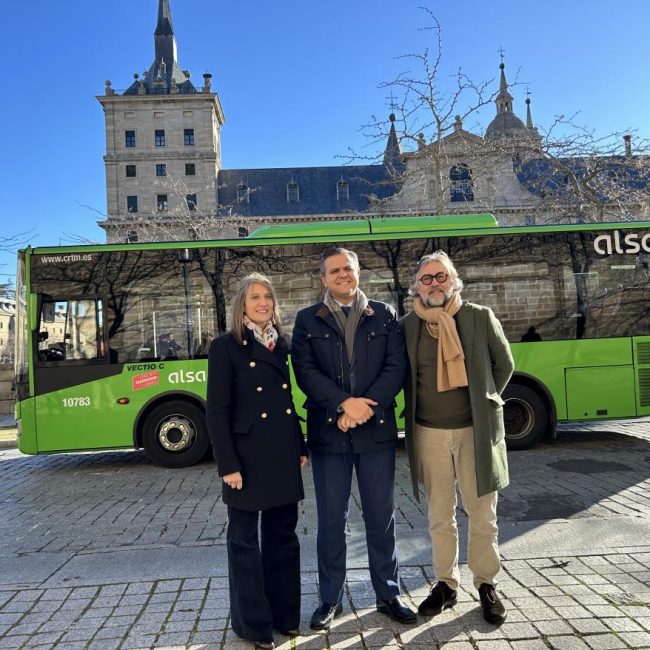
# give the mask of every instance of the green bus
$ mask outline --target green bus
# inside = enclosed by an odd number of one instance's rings
[[[210,451],[204,417],[208,346],[211,339],[227,330],[232,289],[243,275],[255,270],[270,276],[277,290],[284,327],[289,337],[296,311],[322,298],[317,262],[323,246],[334,243],[356,250],[361,264],[361,286],[368,296],[392,303],[401,316],[410,310],[409,284],[419,256],[442,248],[450,254],[464,282],[463,298],[492,307],[512,344],[517,369],[504,395],[508,447],[515,449],[529,447],[546,435],[554,435],[557,422],[639,417],[650,414],[650,222],[500,228],[491,214],[387,218],[265,226],[243,239],[37,248],[19,250],[17,281],[16,411],[19,449],[26,454],[143,447],[156,464],[178,468],[196,463]]]

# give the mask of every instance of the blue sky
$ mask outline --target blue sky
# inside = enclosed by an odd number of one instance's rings
[[[362,152],[367,141],[360,128],[374,115],[389,115],[389,92],[377,87],[413,65],[399,56],[424,50],[432,33],[418,29],[427,24],[421,0],[286,0],[277,3],[266,0],[170,0],[181,68],[189,69],[197,86],[207,70],[213,74],[212,88],[219,93],[227,120],[222,132],[222,163],[225,168],[338,165],[350,146]],[[4,78],[0,115],[0,176],[3,193],[0,233],[7,236],[29,231],[29,240],[34,246],[70,243],[73,234],[101,242],[105,237],[96,222],[105,213],[104,144],[103,112],[94,95],[103,94],[105,79],[110,79],[114,89],[122,89],[151,64],[158,0],[64,0],[33,0],[4,6]],[[525,118],[525,88],[530,88],[534,122],[541,127],[551,125],[554,115],[580,113],[577,120],[603,134],[636,127],[640,137],[649,138],[650,61],[650,4],[645,0],[573,0],[457,2],[435,0],[427,4],[443,26],[443,78],[462,67],[473,80],[498,80],[499,48],[504,48],[508,80],[526,84],[513,89],[515,113]],[[465,128],[480,130],[493,118],[494,108],[490,106]],[[0,274],[14,275],[14,255],[0,253]]]

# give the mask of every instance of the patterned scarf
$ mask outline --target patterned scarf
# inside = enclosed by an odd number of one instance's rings
[[[254,323],[244,314],[244,323],[247,328],[252,331],[256,340],[270,351],[273,351],[276,345],[278,337],[277,329],[276,331],[272,320],[268,321],[263,328],[260,326]]]
[[[464,354],[453,316],[460,310],[462,303],[459,293],[455,292],[444,307],[426,308],[419,295],[415,298],[414,305],[415,311],[420,318],[425,321],[427,330],[430,335],[438,340],[437,385],[438,391],[442,392],[461,387],[469,386],[464,360]]]

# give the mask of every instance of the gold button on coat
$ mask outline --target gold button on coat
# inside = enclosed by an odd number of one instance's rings
[[[267,418],[267,414],[268,413],[264,412],[261,414],[261,418],[263,419]]]
[[[288,414],[291,414],[292,412],[292,410],[290,409],[286,409],[286,413]]]
[[[283,385],[282,383],[282,388],[284,389],[288,389],[288,384],[284,383]]]
[[[251,361],[249,365],[251,366],[249,367],[255,367],[256,365],[257,364],[253,361]]]
[[[258,391],[256,392],[262,392],[263,388],[262,386],[258,386],[256,390]]]

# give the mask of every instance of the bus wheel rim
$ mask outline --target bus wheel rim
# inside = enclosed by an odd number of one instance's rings
[[[165,419],[160,425],[158,429],[158,442],[163,449],[170,452],[177,453],[184,451],[190,447],[193,443],[195,438],[195,430],[191,421],[184,417],[176,415]]]
[[[534,410],[530,404],[526,401],[514,398],[510,398],[506,402],[509,414],[507,420],[508,427],[507,428],[507,437],[511,439],[519,439],[529,435],[533,428],[535,420]]]

